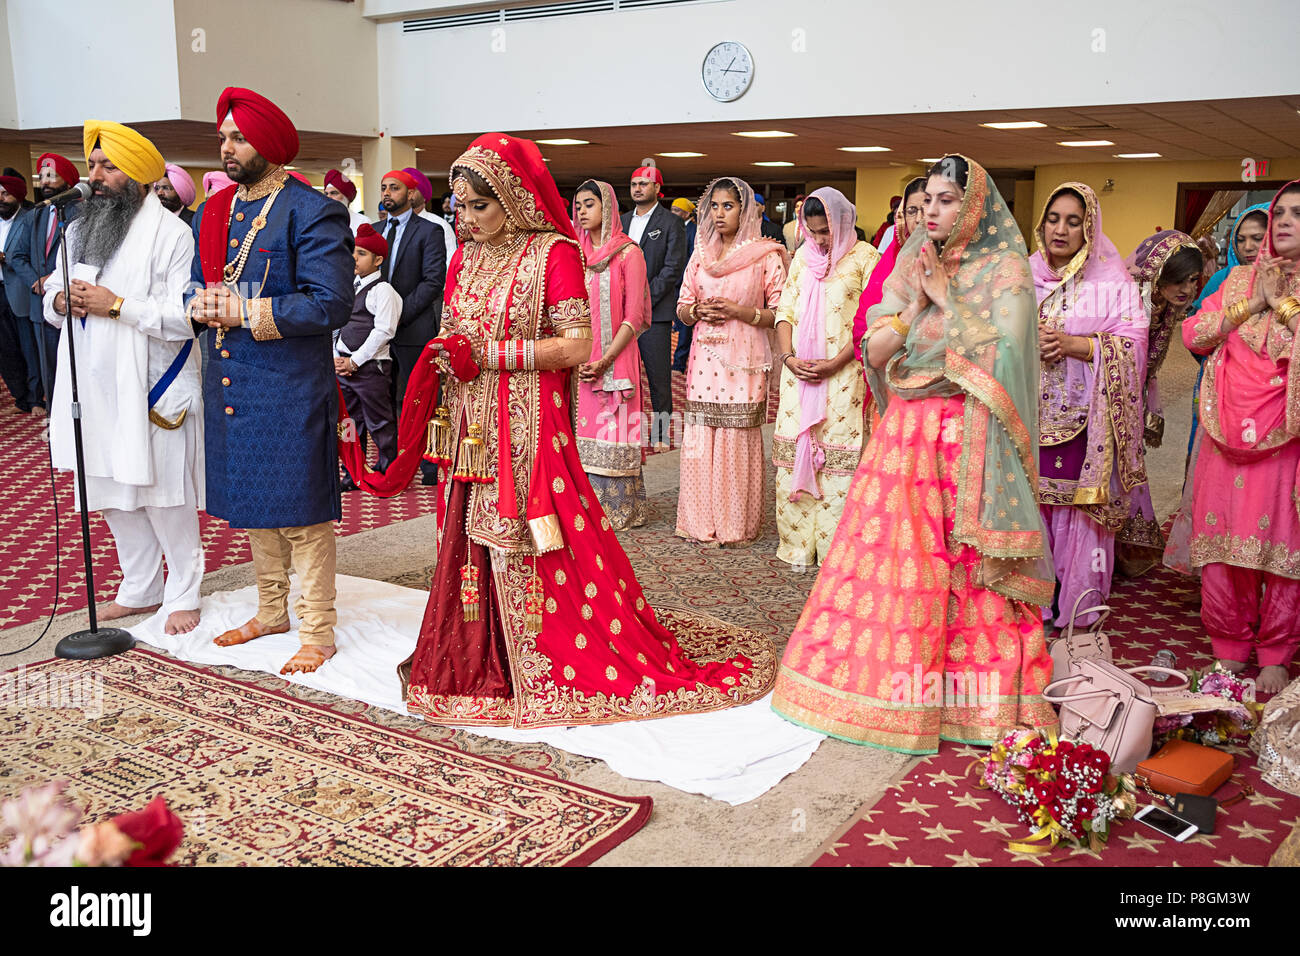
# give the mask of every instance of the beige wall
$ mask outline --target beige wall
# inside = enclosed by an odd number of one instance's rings
[[[212,123],[218,96],[226,86],[242,86],[266,95],[285,111],[299,129],[374,137],[378,120],[378,49],[375,24],[363,18],[357,4],[308,0],[174,0],[182,118]],[[203,30],[203,52],[196,51],[193,30]]]
[[[903,167],[887,167],[882,169],[858,168],[856,179],[855,202],[858,212],[858,224],[867,234],[869,240],[889,212],[889,202],[893,195],[901,195],[904,187],[913,178],[924,173],[925,167],[919,163]]]

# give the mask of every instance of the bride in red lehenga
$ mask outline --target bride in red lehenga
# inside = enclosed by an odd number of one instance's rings
[[[449,263],[441,336],[466,335],[481,372],[464,380],[447,378],[443,399],[450,414],[434,418],[434,443],[442,459],[438,523],[439,548],[431,592],[416,650],[400,669],[409,709],[433,722],[457,725],[535,727],[616,722],[722,709],[755,701],[767,693],[775,679],[775,652],[767,639],[685,612],[653,612],[578,460],[570,411],[570,370],[589,358],[591,329],[581,253],[565,206],[534,142],[495,133],[479,137],[451,168],[462,245]]]

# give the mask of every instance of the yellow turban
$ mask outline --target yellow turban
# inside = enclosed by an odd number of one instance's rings
[[[151,141],[131,128],[114,122],[89,120],[84,124],[83,139],[87,161],[97,141],[106,158],[136,182],[144,184],[152,184],[166,175],[164,158]]]
[[[694,203],[688,199],[680,197],[672,201],[672,206],[689,214],[693,214],[696,208]]]

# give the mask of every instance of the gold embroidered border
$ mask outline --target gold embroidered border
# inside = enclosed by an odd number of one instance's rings
[[[276,325],[272,311],[272,299],[268,297],[245,300],[248,313],[251,334],[255,340],[262,341],[282,339],[282,337]]]
[[[448,183],[454,187],[455,167],[460,166],[472,169],[486,181],[506,209],[507,214],[517,225],[525,229],[539,231],[554,231],[542,212],[538,210],[533,193],[523,186],[521,180],[497,152],[482,146],[472,146],[453,163]]]
[[[587,335],[578,337],[591,338],[591,315],[589,301],[583,297],[572,297],[561,301],[549,307],[548,313],[552,326],[558,333],[563,333],[572,328],[586,328]]]
[[[614,477],[627,477],[642,474],[641,448],[635,444],[603,442],[597,439],[578,436],[576,440],[579,458],[586,473]]]
[[[702,402],[687,400],[683,418],[685,424],[719,428],[747,428],[758,427],[766,423],[766,401],[751,404]]]
[[[825,455],[825,462],[820,472],[829,475],[855,475],[860,462],[862,449],[847,448],[818,444]],[[792,470],[797,449],[797,440],[779,436],[773,438],[773,466]]]
[[[1295,580],[1300,580],[1300,549],[1290,550],[1285,542],[1266,542],[1253,535],[1247,538],[1236,535],[1221,534],[1217,535],[1195,534],[1190,543],[1190,563],[1192,567],[1201,567],[1208,564],[1219,563],[1262,571]]]
[[[514,722],[514,704],[512,698],[505,698],[439,694],[429,691],[425,686],[411,685],[408,689],[406,702],[409,710],[428,719],[432,722],[450,724],[470,724],[480,726],[511,726]]]

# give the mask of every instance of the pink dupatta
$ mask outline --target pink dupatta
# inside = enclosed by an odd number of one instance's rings
[[[808,198],[818,198],[825,208],[831,233],[831,249],[827,252],[809,237],[796,253],[804,259],[799,288],[799,312],[794,344],[796,357],[806,360],[826,359],[825,283],[839,263],[858,241],[855,230],[856,209],[844,195],[832,187],[822,187],[811,193]],[[825,452],[812,441],[811,430],[826,419],[828,383],[824,378],[816,382],[796,381],[800,410],[799,430],[793,467],[790,499],[794,501],[800,492],[806,492],[816,499],[822,498],[816,476],[825,463]],[[806,201],[799,214],[799,229],[807,237],[805,216],[807,205]]]

